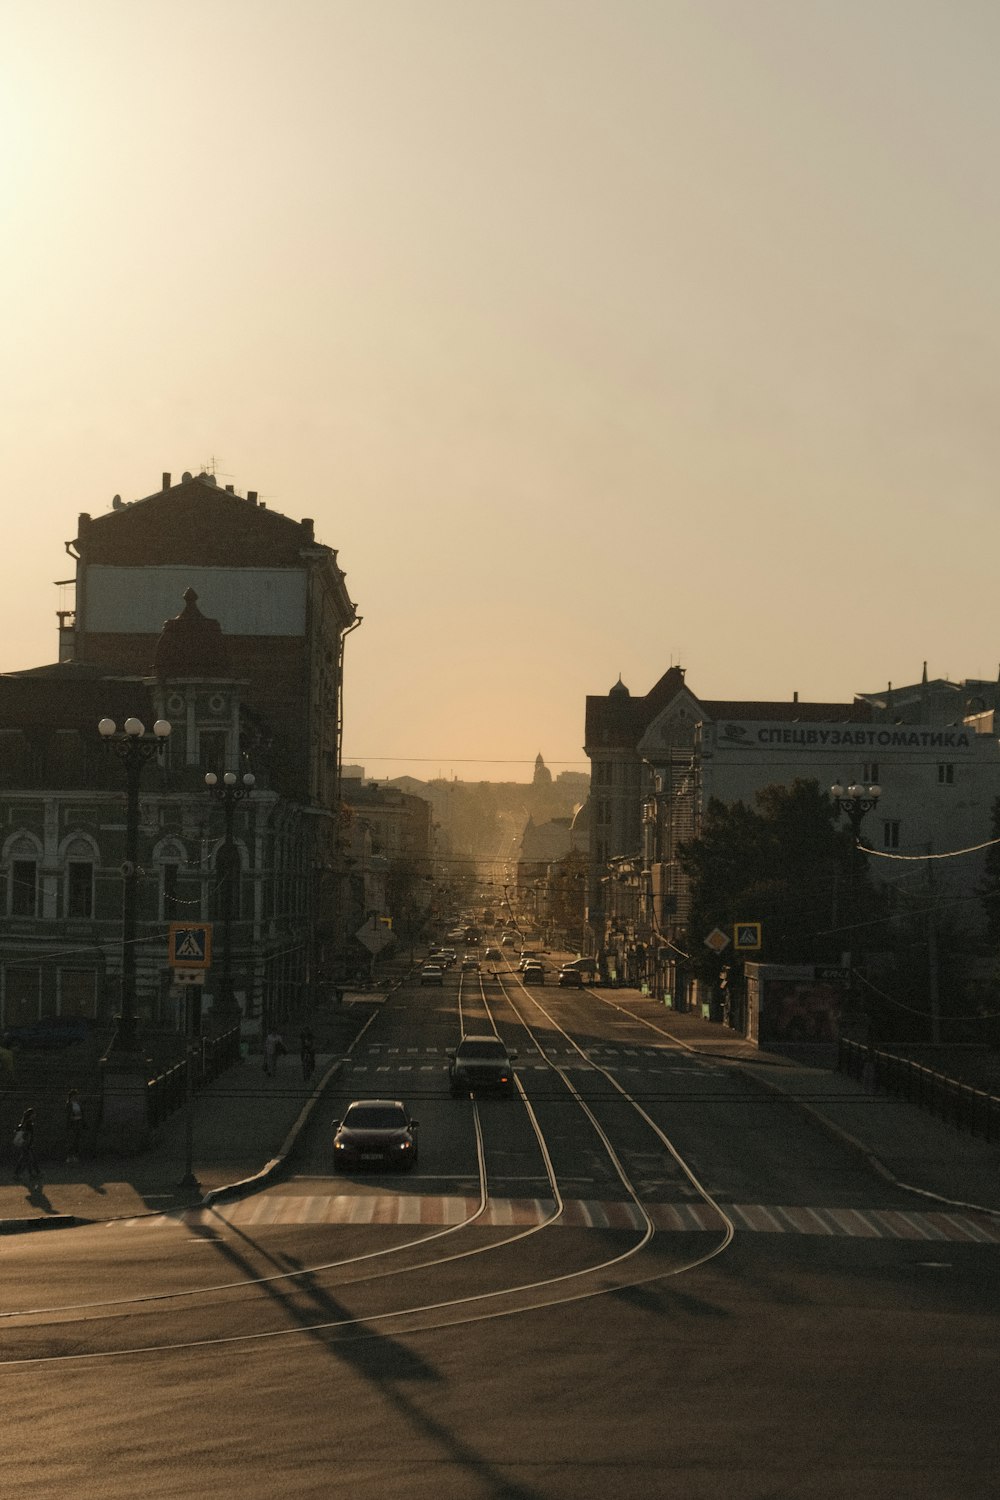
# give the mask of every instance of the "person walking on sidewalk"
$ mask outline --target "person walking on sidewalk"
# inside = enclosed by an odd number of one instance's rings
[[[275,1076],[278,1057],[284,1054],[287,1050],[280,1033],[273,1025],[266,1035],[264,1046],[264,1071],[270,1076]]]
[[[35,1112],[34,1108],[28,1108],[23,1113],[14,1135],[14,1144],[16,1155],[13,1171],[14,1177],[20,1177],[22,1172],[26,1172],[30,1187],[37,1188],[40,1184],[40,1173],[34,1150],[34,1128]]]
[[[68,1147],[67,1163],[74,1163],[79,1161],[81,1145],[85,1122],[83,1105],[76,1088],[70,1088],[66,1103],[66,1123]]]

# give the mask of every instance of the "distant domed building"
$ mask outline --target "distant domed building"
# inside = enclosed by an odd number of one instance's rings
[[[533,779],[533,785],[536,790],[547,790],[551,788],[553,780],[551,773],[545,765],[542,754],[539,752],[536,758]]]

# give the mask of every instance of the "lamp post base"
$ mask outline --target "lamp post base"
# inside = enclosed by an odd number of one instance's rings
[[[149,1060],[139,1053],[112,1052],[102,1062],[102,1099],[99,1137],[101,1148],[123,1154],[134,1154],[145,1150],[151,1142],[153,1134],[149,1119],[148,1090]]]

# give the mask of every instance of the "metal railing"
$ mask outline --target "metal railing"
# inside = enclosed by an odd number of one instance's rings
[[[195,1090],[210,1082],[240,1059],[240,1027],[236,1026],[216,1037],[197,1039],[190,1052],[193,1065],[192,1085]],[[184,1104],[187,1096],[187,1074],[188,1062],[185,1058],[147,1082],[147,1110],[150,1127],[156,1127]]]
[[[870,1048],[864,1044],[841,1038],[838,1047],[838,1070],[863,1081],[866,1087],[900,1096],[962,1130],[983,1137],[988,1141],[1000,1140],[1000,1097],[930,1069],[910,1059]]]

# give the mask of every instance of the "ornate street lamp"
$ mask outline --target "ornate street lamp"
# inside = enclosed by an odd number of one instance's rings
[[[877,785],[868,785],[852,784],[845,789],[839,782],[830,787],[830,793],[840,810],[847,815],[856,843],[860,843],[861,826],[864,815],[876,807],[881,794],[881,788]]]
[[[117,1029],[109,1051],[115,1054],[138,1055],[136,1003],[136,932],[138,864],[139,791],[142,769],[152,757],[161,755],[171,732],[171,724],[165,720],[157,720],[153,726],[153,738],[147,737],[144,724],[138,718],[129,717],[120,731],[112,718],[102,718],[97,727],[106,747],[112,749],[126,768],[126,843],[125,860],[122,866],[123,888],[123,922],[120,1010]]]
[[[233,993],[231,959],[231,933],[233,912],[234,868],[239,861],[233,838],[233,824],[236,805],[250,796],[255,783],[254,774],[246,773],[240,779],[235,772],[227,771],[222,775],[221,784],[215,772],[205,774],[205,783],[211,795],[223,805],[225,833],[222,849],[222,902],[223,924],[222,967],[218,1008],[221,1016],[231,1020],[239,1008]]]

